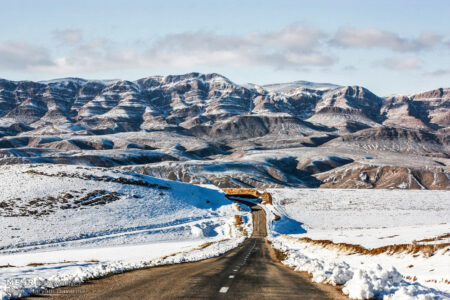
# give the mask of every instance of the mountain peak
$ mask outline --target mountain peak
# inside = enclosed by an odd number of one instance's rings
[[[273,122],[293,122],[292,128],[305,127],[296,123],[305,121],[315,123],[311,126],[327,126],[331,130],[345,130],[351,124],[353,130],[387,124],[391,125],[400,124],[415,127],[420,126],[435,130],[446,127],[449,122],[447,105],[448,101],[449,89],[439,89],[399,99],[382,99],[362,86],[341,86],[328,83],[316,83],[305,81],[258,86],[254,85],[237,85],[222,75],[215,73],[204,74],[195,72],[180,75],[152,76],[133,81],[121,80],[89,80],[78,78],[64,78],[37,82],[0,80],[0,124],[13,124],[14,126],[0,126],[0,135],[7,136],[20,134],[26,131],[40,133],[50,125],[59,127],[61,131],[70,133],[72,128],[83,128],[104,133],[160,129],[178,127],[186,129],[197,128],[199,134],[209,134],[211,126],[218,136],[223,132],[235,130],[241,134],[239,126],[252,130],[257,127],[260,133],[266,132]]]

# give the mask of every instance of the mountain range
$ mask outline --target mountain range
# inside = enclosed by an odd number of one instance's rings
[[[161,177],[196,183],[210,183],[223,187],[249,186],[261,188],[282,186],[352,188],[403,188],[450,189],[449,168],[450,88],[442,88],[410,95],[378,96],[363,87],[301,81],[280,84],[260,85],[250,84],[240,85],[219,74],[190,73],[185,75],[151,76],[134,81],[118,80],[88,80],[77,78],[67,78],[40,82],[0,80],[0,165],[23,163],[47,163],[80,164],[126,169]]]

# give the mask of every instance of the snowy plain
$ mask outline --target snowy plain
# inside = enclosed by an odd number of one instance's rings
[[[80,283],[85,279],[142,267],[199,260],[219,255],[235,247],[245,239],[245,234],[251,234],[252,226],[249,209],[230,202],[220,190],[213,187],[198,186],[154,178],[138,174],[77,166],[45,165],[17,165],[0,167],[0,225],[2,229],[0,244],[0,299],[28,295],[47,288]],[[242,229],[235,226],[236,216],[240,216],[243,222]]]
[[[384,252],[377,255],[366,255],[350,251],[344,247],[328,247],[298,239],[307,237],[313,240],[328,240],[334,243],[344,243],[361,246],[368,249],[397,244],[430,244],[430,241],[419,242],[424,239],[434,238],[450,233],[450,195],[449,191],[347,190],[319,189],[270,189],[274,204],[267,207],[268,211],[281,217],[279,221],[273,221],[269,226],[274,247],[285,251],[288,255],[284,263],[300,271],[306,271],[312,274],[314,281],[344,286],[343,291],[352,298],[363,299],[375,298],[394,299],[450,299],[450,252],[448,246],[435,252],[430,256],[419,253],[409,253],[405,252],[393,253]],[[448,243],[448,237],[431,242],[438,244]]]
[[[315,239],[329,239],[335,242],[340,242],[358,244],[368,248],[373,248],[391,244],[408,243],[442,235],[450,232],[450,191],[393,190],[311,189],[269,189],[274,199],[274,204],[279,212],[292,219],[302,222],[302,228],[308,232],[303,235]],[[450,242],[446,238],[438,242]]]
[[[199,186],[154,178],[134,173],[90,167],[54,165],[17,165],[0,167],[0,224],[2,231],[0,242],[0,299],[27,295],[49,288],[80,283],[87,279],[137,268],[199,260],[219,255],[239,245],[252,232],[252,221],[249,209],[230,202],[220,190],[212,186]],[[448,191],[335,190],[329,189],[270,189],[274,205],[262,205],[268,214],[268,233],[273,246],[287,252],[286,265],[311,273],[314,281],[343,286],[343,291],[352,298],[417,299],[450,299],[449,277],[450,254],[446,247],[437,251],[431,256],[401,252],[365,255],[306,242],[298,238],[307,238],[359,245],[368,249],[395,244],[428,243],[448,244],[448,237],[431,241],[421,241],[450,233],[450,200]],[[243,229],[235,226],[236,216],[240,216],[244,222]],[[275,221],[275,215],[281,216],[280,220]]]

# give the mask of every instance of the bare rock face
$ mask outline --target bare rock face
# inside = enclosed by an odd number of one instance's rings
[[[325,188],[371,188],[394,189],[436,189],[445,190],[450,189],[450,180],[442,168],[419,169],[403,167],[385,166],[376,166],[357,164],[354,164],[339,168],[319,175],[316,177],[323,182],[320,187]]]
[[[347,134],[329,142],[329,145],[334,145],[338,147],[341,145],[350,146],[354,148],[370,149],[380,151],[385,151],[401,153],[407,153],[424,155],[436,157],[443,157],[445,158],[450,156],[450,139],[449,135],[431,132],[426,130],[395,127],[389,127],[381,126],[379,127],[366,129],[351,134]]]
[[[0,80],[0,164],[29,163],[73,163],[112,167],[135,166],[136,170],[161,177],[198,183],[213,183],[222,187],[271,187],[278,186],[315,187],[319,186],[397,188],[408,180],[407,188],[417,188],[411,175],[425,188],[447,188],[448,165],[450,161],[450,88],[442,88],[412,95],[381,97],[360,86],[340,86],[327,83],[296,82],[261,86],[251,84],[239,85],[218,74],[189,73],[184,75],[152,76],[134,81],[118,80],[90,80],[70,78],[38,82]],[[370,168],[358,173],[348,170],[345,176],[335,176],[330,174],[350,164],[367,164],[367,157],[372,157],[373,168],[384,167],[383,179],[374,180]],[[431,176],[427,168],[442,168],[441,175]]]
[[[433,90],[409,96],[400,96],[390,97],[385,100],[383,104],[382,113],[386,118],[383,124],[391,124],[398,125],[402,124],[404,127],[430,129],[436,129],[445,128],[450,125],[450,88],[441,88],[439,89]]]
[[[324,94],[321,100],[316,107],[316,113],[325,113],[334,111],[348,114],[349,115],[356,115],[362,119],[366,118],[375,122],[380,121],[380,110],[382,102],[382,99],[378,97],[366,89],[361,87],[356,86],[350,87],[350,86],[335,90],[333,90],[325,94]]]
[[[378,97],[365,88],[357,86],[340,87],[335,85],[300,82],[289,84],[270,85],[265,88],[252,85],[247,87],[241,86],[218,74],[207,74],[192,73],[184,75],[147,77],[133,82],[121,80],[103,81],[94,81],[72,78],[42,82],[16,82],[0,79],[0,130],[2,136],[9,136],[24,131],[49,131],[41,128],[53,126],[66,133],[83,130],[98,134],[158,129],[164,129],[168,127],[194,128],[194,134],[209,134],[236,126],[237,130],[247,131],[248,135],[258,136],[269,133],[278,133],[281,115],[288,124],[301,123],[296,135],[320,126],[342,131],[353,132],[372,127],[383,125],[435,130],[448,127],[450,118],[449,103],[449,89],[440,89],[409,96],[398,96],[385,99]],[[254,134],[248,133],[249,127],[256,127]],[[301,121],[307,121],[314,126],[310,126]],[[262,131],[260,124],[267,129]],[[15,125],[16,130],[10,128]]]

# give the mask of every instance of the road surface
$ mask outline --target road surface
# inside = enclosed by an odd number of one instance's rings
[[[307,275],[295,272],[275,260],[273,252],[265,239],[266,233],[266,221],[265,212],[258,206],[253,206],[252,211],[254,223],[254,229],[252,237],[248,239],[239,247],[221,256],[198,262],[156,267],[119,274],[102,279],[90,281],[78,287],[67,287],[54,290],[55,294],[38,295],[35,299],[49,298],[54,299],[171,299],[175,298],[202,299],[347,299],[330,286],[312,284]]]

